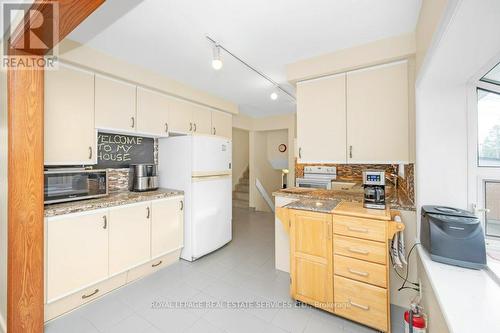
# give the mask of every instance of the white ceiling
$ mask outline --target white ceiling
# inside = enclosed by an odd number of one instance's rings
[[[211,68],[212,48],[204,36],[208,34],[237,55],[281,84],[294,94],[294,89],[286,83],[285,65],[295,61],[384,38],[414,31],[422,0],[199,0],[108,0],[90,17],[68,37],[127,61],[159,72],[169,77],[237,103],[242,113],[255,117],[283,114],[295,111],[295,103],[280,91],[278,101],[271,101],[269,96],[273,89],[271,84],[222,52],[224,67],[218,72]]]

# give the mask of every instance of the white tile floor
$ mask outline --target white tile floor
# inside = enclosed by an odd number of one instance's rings
[[[231,332],[243,333],[248,332],[305,332],[309,333],[336,332],[362,333],[374,331],[363,326],[310,307],[296,308],[279,307],[266,309],[261,309],[254,307],[239,309],[223,307],[222,308],[192,307],[168,308],[166,302],[191,302],[196,305],[202,302],[255,302],[285,302],[290,305],[295,304],[289,296],[289,275],[274,269],[274,215],[267,213],[251,212],[235,208],[233,223],[233,241],[223,248],[193,263],[181,261],[143,279],[109,294],[90,304],[48,323],[44,330],[49,333],[104,333],[177,332],[202,333]],[[401,325],[393,325],[393,333],[403,332]],[[393,309],[393,318],[401,318],[400,309]]]

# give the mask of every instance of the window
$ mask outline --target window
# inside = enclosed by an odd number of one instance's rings
[[[492,237],[500,237],[500,181],[484,181],[484,193],[486,213],[485,226],[485,232],[487,236]]]
[[[477,215],[481,217],[489,251],[500,248],[500,64],[496,64],[492,69],[471,87],[469,99],[469,127],[468,131],[469,143],[469,203],[475,207]]]

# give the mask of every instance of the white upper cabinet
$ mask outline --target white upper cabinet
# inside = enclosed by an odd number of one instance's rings
[[[152,259],[171,252],[180,248],[183,246],[183,213],[184,203],[182,197],[175,197],[166,199],[158,200],[152,202],[151,245],[151,253]]]
[[[207,108],[198,105],[194,105],[192,116],[193,122],[193,133],[196,134],[207,134],[207,135],[212,133],[212,118],[211,111]]]
[[[170,99],[164,94],[140,87],[137,87],[137,133],[156,136],[167,136],[169,128],[168,119],[169,121],[169,105]]]
[[[224,112],[216,111],[212,111],[212,134],[214,135],[223,137],[231,139],[232,137],[232,116]]]
[[[342,163],[346,163],[346,95],[345,84],[346,74],[341,74],[333,76],[301,82],[297,84],[297,139],[299,162],[319,162]]]
[[[123,272],[147,261],[151,258],[151,222],[152,215],[150,202],[135,204],[110,209],[109,214],[109,275]]]
[[[97,128],[129,132],[135,132],[137,127],[136,110],[136,86],[125,82],[96,74],[95,79],[95,124]]]
[[[94,125],[94,73],[61,64],[59,70],[46,71],[45,78],[44,145],[44,161],[45,165],[79,165],[96,163],[96,133]]]
[[[46,263],[47,285],[46,295],[48,303],[84,287],[107,278],[108,274],[108,217],[107,210],[50,218],[46,224]]]
[[[192,114],[195,105],[186,101],[174,98],[170,98],[169,119],[169,125],[170,131],[178,133],[190,133],[193,131],[193,127]]]
[[[395,63],[347,73],[347,135],[348,157],[349,163],[396,163],[409,161],[409,139],[408,128],[409,114],[408,107],[409,103],[408,94],[408,74],[407,61]]]

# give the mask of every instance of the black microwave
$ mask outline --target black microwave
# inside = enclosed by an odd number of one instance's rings
[[[108,195],[108,183],[107,170],[96,170],[80,168],[60,168],[56,169],[46,169],[44,172],[44,203],[48,204],[87,199],[102,197]]]

